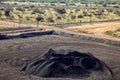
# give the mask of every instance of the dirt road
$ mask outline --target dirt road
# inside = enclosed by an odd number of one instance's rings
[[[119,40],[120,42],[120,39],[118,38],[117,38],[110,36],[106,35],[105,32],[111,30],[115,30],[120,28],[120,22],[119,21],[117,22],[111,22],[101,23],[93,24],[89,25],[89,24],[81,26],[73,26],[65,28],[64,29],[72,31],[79,33],[85,33],[100,37],[108,39],[117,40]]]

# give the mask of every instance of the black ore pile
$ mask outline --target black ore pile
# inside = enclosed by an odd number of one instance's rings
[[[42,56],[38,56],[26,62],[26,64],[22,67],[21,71],[23,71],[27,73],[28,74],[36,75],[37,76],[46,78],[46,77],[48,78],[53,77],[57,78],[55,77],[63,78],[63,77],[67,78],[81,78],[79,79],[88,78],[95,78],[95,80],[103,80],[103,78],[109,78],[109,80],[111,80],[113,75],[112,76],[112,72],[108,66],[103,62],[96,58],[90,53],[82,53],[77,51],[63,50],[57,50],[49,49],[47,53],[46,53]]]

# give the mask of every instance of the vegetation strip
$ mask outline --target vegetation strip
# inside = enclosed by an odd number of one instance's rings
[[[59,28],[63,27],[62,28],[74,26],[80,26],[91,23],[89,22],[80,22],[82,23],[79,22],[77,23],[67,23],[61,24],[57,24],[47,25],[50,26],[61,27]],[[116,22],[120,21],[120,19],[116,19],[118,20],[111,20],[99,21],[92,21],[92,24],[102,23],[111,22]]]
[[[44,9],[40,6],[34,5],[30,5],[26,4],[25,6],[20,5],[18,6],[9,7],[9,5],[11,6],[15,4],[5,3],[7,4],[1,4],[5,6],[0,6],[0,20],[16,22],[20,24],[19,25],[22,23],[31,24],[40,24],[38,23],[46,25],[57,24],[76,23],[88,22],[92,23],[90,22],[99,21],[116,20],[120,19],[120,10],[115,8],[100,7],[96,7],[94,4],[93,8],[90,8],[90,4],[88,7],[86,7],[83,5],[79,7],[78,5],[76,8],[65,8],[58,6],[58,8],[55,7],[57,6],[48,7],[50,6],[45,7]],[[68,5],[67,7],[69,7]]]
[[[105,34],[116,37],[120,38],[120,29],[116,29],[118,30],[110,31],[106,31]]]

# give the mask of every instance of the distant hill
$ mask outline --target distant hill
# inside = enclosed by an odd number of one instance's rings
[[[12,1],[16,1],[25,2],[29,1],[30,2],[36,2],[49,3],[61,3],[70,4],[77,3],[88,4],[92,2],[92,3],[99,4],[119,4],[120,6],[120,0],[10,0]],[[0,0],[1,1],[11,1],[9,0]]]

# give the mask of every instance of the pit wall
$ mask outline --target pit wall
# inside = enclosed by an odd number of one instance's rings
[[[59,35],[69,37],[78,38],[79,39],[92,41],[96,42],[103,43],[116,46],[120,46],[120,41],[116,41],[107,39],[99,38],[98,37],[90,36],[79,34],[68,33],[66,32],[55,31],[54,33],[55,35]]]
[[[120,47],[120,41],[111,40],[97,37],[88,35],[78,34],[73,33],[69,32],[61,31],[54,30],[50,30],[50,31],[34,32],[24,33],[23,34],[11,35],[3,35],[5,36],[1,35],[0,36],[3,36],[1,37],[0,38],[0,40],[12,39],[21,38],[26,38],[38,36],[49,35],[58,35],[68,37],[77,38],[78,39],[92,41],[102,43],[111,45]]]

